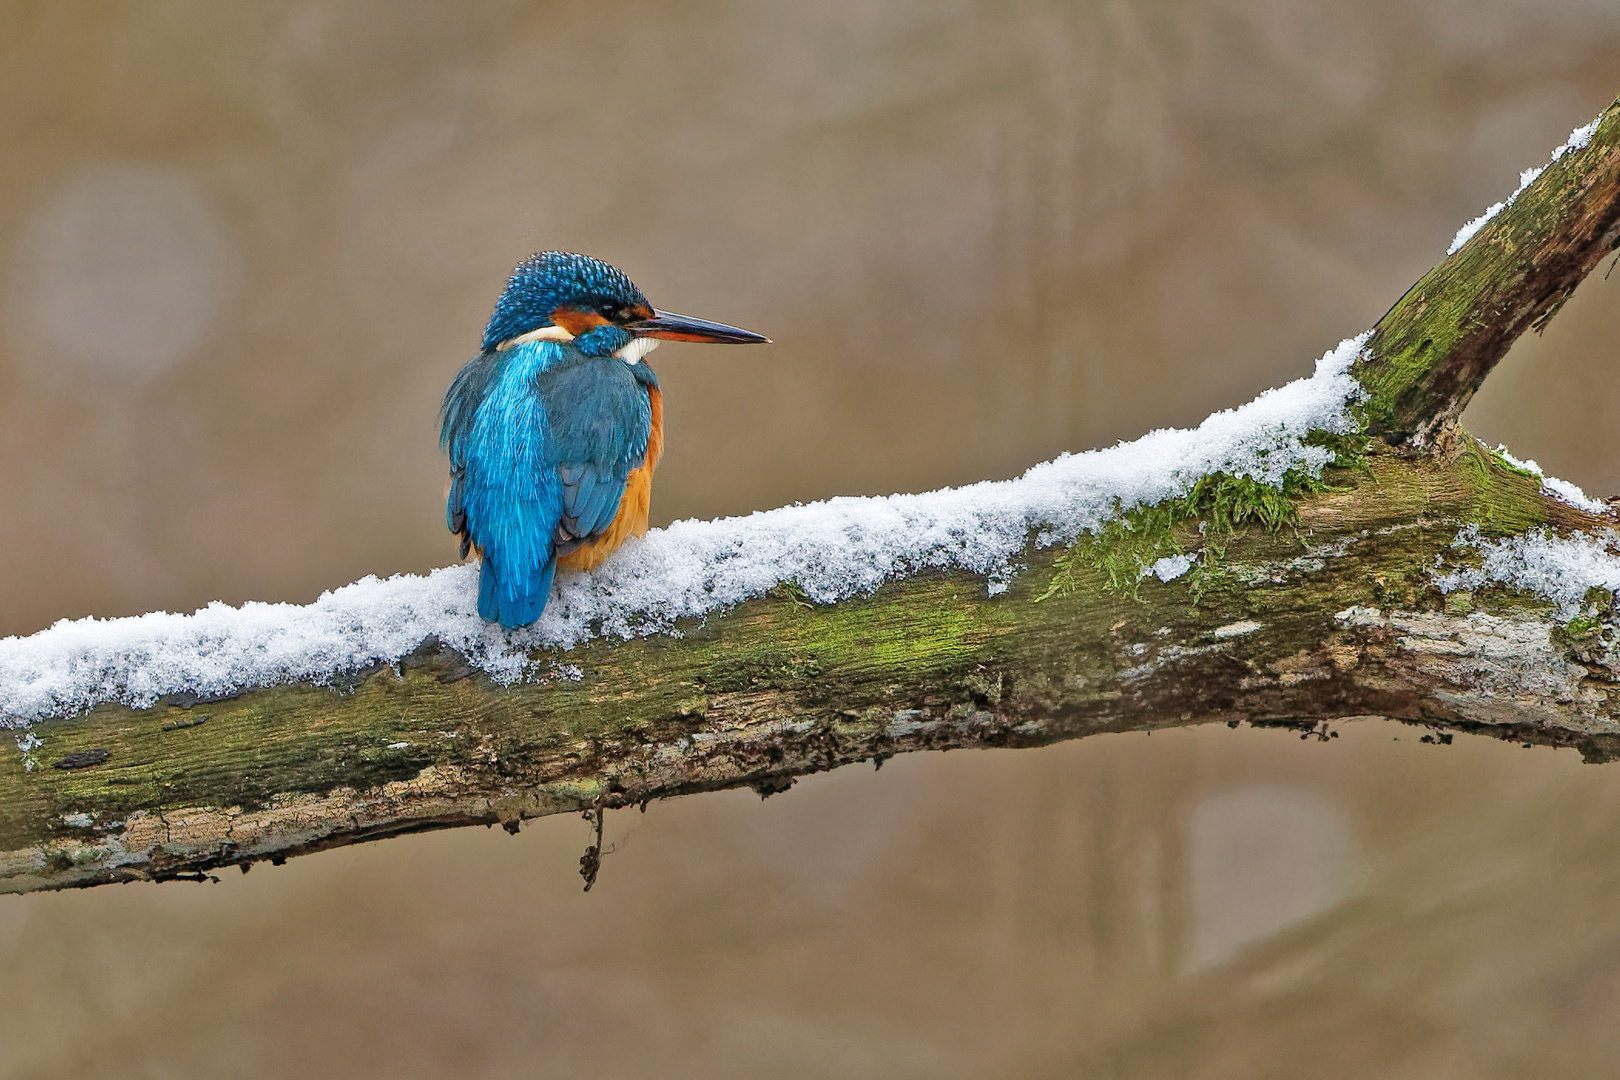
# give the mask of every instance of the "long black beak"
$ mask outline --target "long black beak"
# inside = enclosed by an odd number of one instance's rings
[[[628,324],[624,327],[638,337],[649,337],[667,340],[713,343],[740,344],[771,343],[769,338],[740,328],[687,316],[655,310],[653,317]]]

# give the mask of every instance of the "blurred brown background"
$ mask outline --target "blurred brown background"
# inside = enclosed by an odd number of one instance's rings
[[[422,570],[451,561],[434,411],[515,261],[545,246],[585,250],[623,266],[658,305],[756,328],[779,342],[767,355],[671,345],[657,354],[671,432],[654,517],[714,516],[842,493],[885,493],[1015,474],[1037,460],[1198,418],[1307,371],[1316,355],[1375,320],[1443,252],[1453,232],[1620,92],[1620,8],[1611,0],[961,0],[135,3],[7,0],[0,16],[0,633],[29,633],[60,617],[191,608],[214,599],[305,600],[363,574]],[[298,860],[210,886],[123,887],[0,901],[0,1073],[8,1077],[622,1077],[1522,1078],[1613,1075],[1620,1036],[1620,769],[1478,740],[1422,746],[1415,730],[1371,722],[1328,744],[1225,728],[1094,739],[1040,751],[914,757],[811,779],[763,805],[749,792],[686,799],[609,819],[612,854],[588,897],[574,872],[589,831],[576,820],[416,837]],[[1600,495],[1620,490],[1620,284],[1596,275],[1541,337],[1520,343],[1469,411],[1472,427]]]

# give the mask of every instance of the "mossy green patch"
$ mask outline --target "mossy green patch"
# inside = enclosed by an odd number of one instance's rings
[[[1104,576],[1106,589],[1136,595],[1141,581],[1153,563],[1165,555],[1182,553],[1184,549],[1176,534],[1176,527],[1186,520],[1182,504],[1185,500],[1177,499],[1117,513],[1097,530],[1084,533],[1056,560],[1051,584],[1041,598],[1071,593],[1077,586],[1077,573],[1082,567],[1096,570]]]
[[[1602,620],[1595,615],[1581,614],[1573,618],[1563,625],[1564,632],[1573,639],[1583,639],[1595,636],[1602,630]]]
[[[1447,363],[1469,335],[1480,327],[1478,312],[1483,294],[1488,291],[1489,275],[1472,275],[1466,270],[1493,261],[1497,253],[1466,252],[1444,261],[1430,271],[1382,318],[1352,372],[1368,396],[1355,410],[1367,431],[1401,444],[1438,411],[1437,393],[1451,393],[1438,387],[1447,375]]]
[[[1196,599],[1220,584],[1218,565],[1226,541],[1254,525],[1272,533],[1298,525],[1300,501],[1311,494],[1335,489],[1324,474],[1297,467],[1286,470],[1277,484],[1220,471],[1197,479],[1185,496],[1123,510],[1116,502],[1116,513],[1098,529],[1084,533],[1056,559],[1051,583],[1041,599],[1074,591],[1082,569],[1101,572],[1106,589],[1136,596],[1151,566],[1161,557],[1186,553],[1185,539],[1198,545],[1201,554],[1189,572]],[[1331,469],[1367,471],[1368,440],[1364,435],[1315,432],[1305,442],[1333,451]],[[1197,522],[1196,539],[1189,528]]]
[[[1592,586],[1586,592],[1580,610],[1558,629],[1580,657],[1605,649],[1614,641],[1615,594],[1600,586]]]
[[[1225,544],[1206,538],[1204,549],[1185,576],[1184,581],[1192,597],[1194,606],[1202,606],[1209,595],[1224,593],[1242,585],[1242,579],[1224,564]]]
[[[1505,459],[1502,455],[1474,439],[1467,437],[1459,464],[1459,471],[1473,489],[1469,510],[1469,521],[1487,533],[1495,535],[1520,533],[1546,522],[1545,502],[1540,495],[1541,479],[1538,475]]]
[[[1377,357],[1375,361],[1358,363],[1353,373],[1369,395],[1356,409],[1367,430],[1383,433],[1403,431],[1408,424],[1410,400],[1420,395],[1425,377],[1429,375],[1437,357],[1449,354],[1457,335],[1444,320],[1436,320],[1438,332],[1433,334],[1400,334],[1392,330],[1418,318],[1427,310],[1425,287],[1436,274],[1432,272],[1405,296],[1380,323],[1380,330],[1369,343],[1365,355]]]
[[[1509,473],[1535,481],[1539,484],[1542,479],[1541,475],[1507,457],[1500,448],[1492,449],[1482,444],[1477,444],[1482,452],[1487,455],[1492,463],[1498,468]]]

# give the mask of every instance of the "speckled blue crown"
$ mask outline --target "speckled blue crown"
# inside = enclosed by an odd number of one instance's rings
[[[647,304],[645,297],[623,272],[600,260],[578,253],[548,251],[538,253],[525,260],[514,269],[487,325],[482,348],[490,349],[507,340],[551,324],[551,315],[560,306],[571,304],[587,306],[602,299],[625,305]]]

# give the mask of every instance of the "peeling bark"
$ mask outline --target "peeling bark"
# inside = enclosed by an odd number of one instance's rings
[[[1294,725],[1311,731],[1336,718],[1377,716],[1579,749],[1592,762],[1620,758],[1620,669],[1611,617],[1572,635],[1550,603],[1499,589],[1445,596],[1434,585],[1435,567],[1468,558],[1451,544],[1466,525],[1498,537],[1541,525],[1572,533],[1614,524],[1543,496],[1536,481],[1503,467],[1454,427],[1455,416],[1516,336],[1551,314],[1620,236],[1620,102],[1585,149],[1564,156],[1470,242],[1419,282],[1380,323],[1356,372],[1368,388],[1367,429],[1384,440],[1364,471],[1330,476],[1336,488],[1301,503],[1299,528],[1236,538],[1208,576],[1145,582],[1130,596],[1080,569],[1073,592],[1043,599],[1055,552],[1031,549],[1010,589],[994,597],[970,574],[923,573],[838,605],[812,607],[785,593],[755,600],[668,637],[591,642],[561,657],[581,675],[501,688],[431,640],[405,661],[341,687],[280,686],[217,701],[134,710],[111,706],[33,727],[39,742],[26,757],[0,756],[0,891],[26,891],[141,879],[169,879],[426,829],[520,821],[552,813],[624,807],[697,791],[748,785],[769,795],[803,774],[921,749],[1034,746],[1091,734],[1220,721]]]

